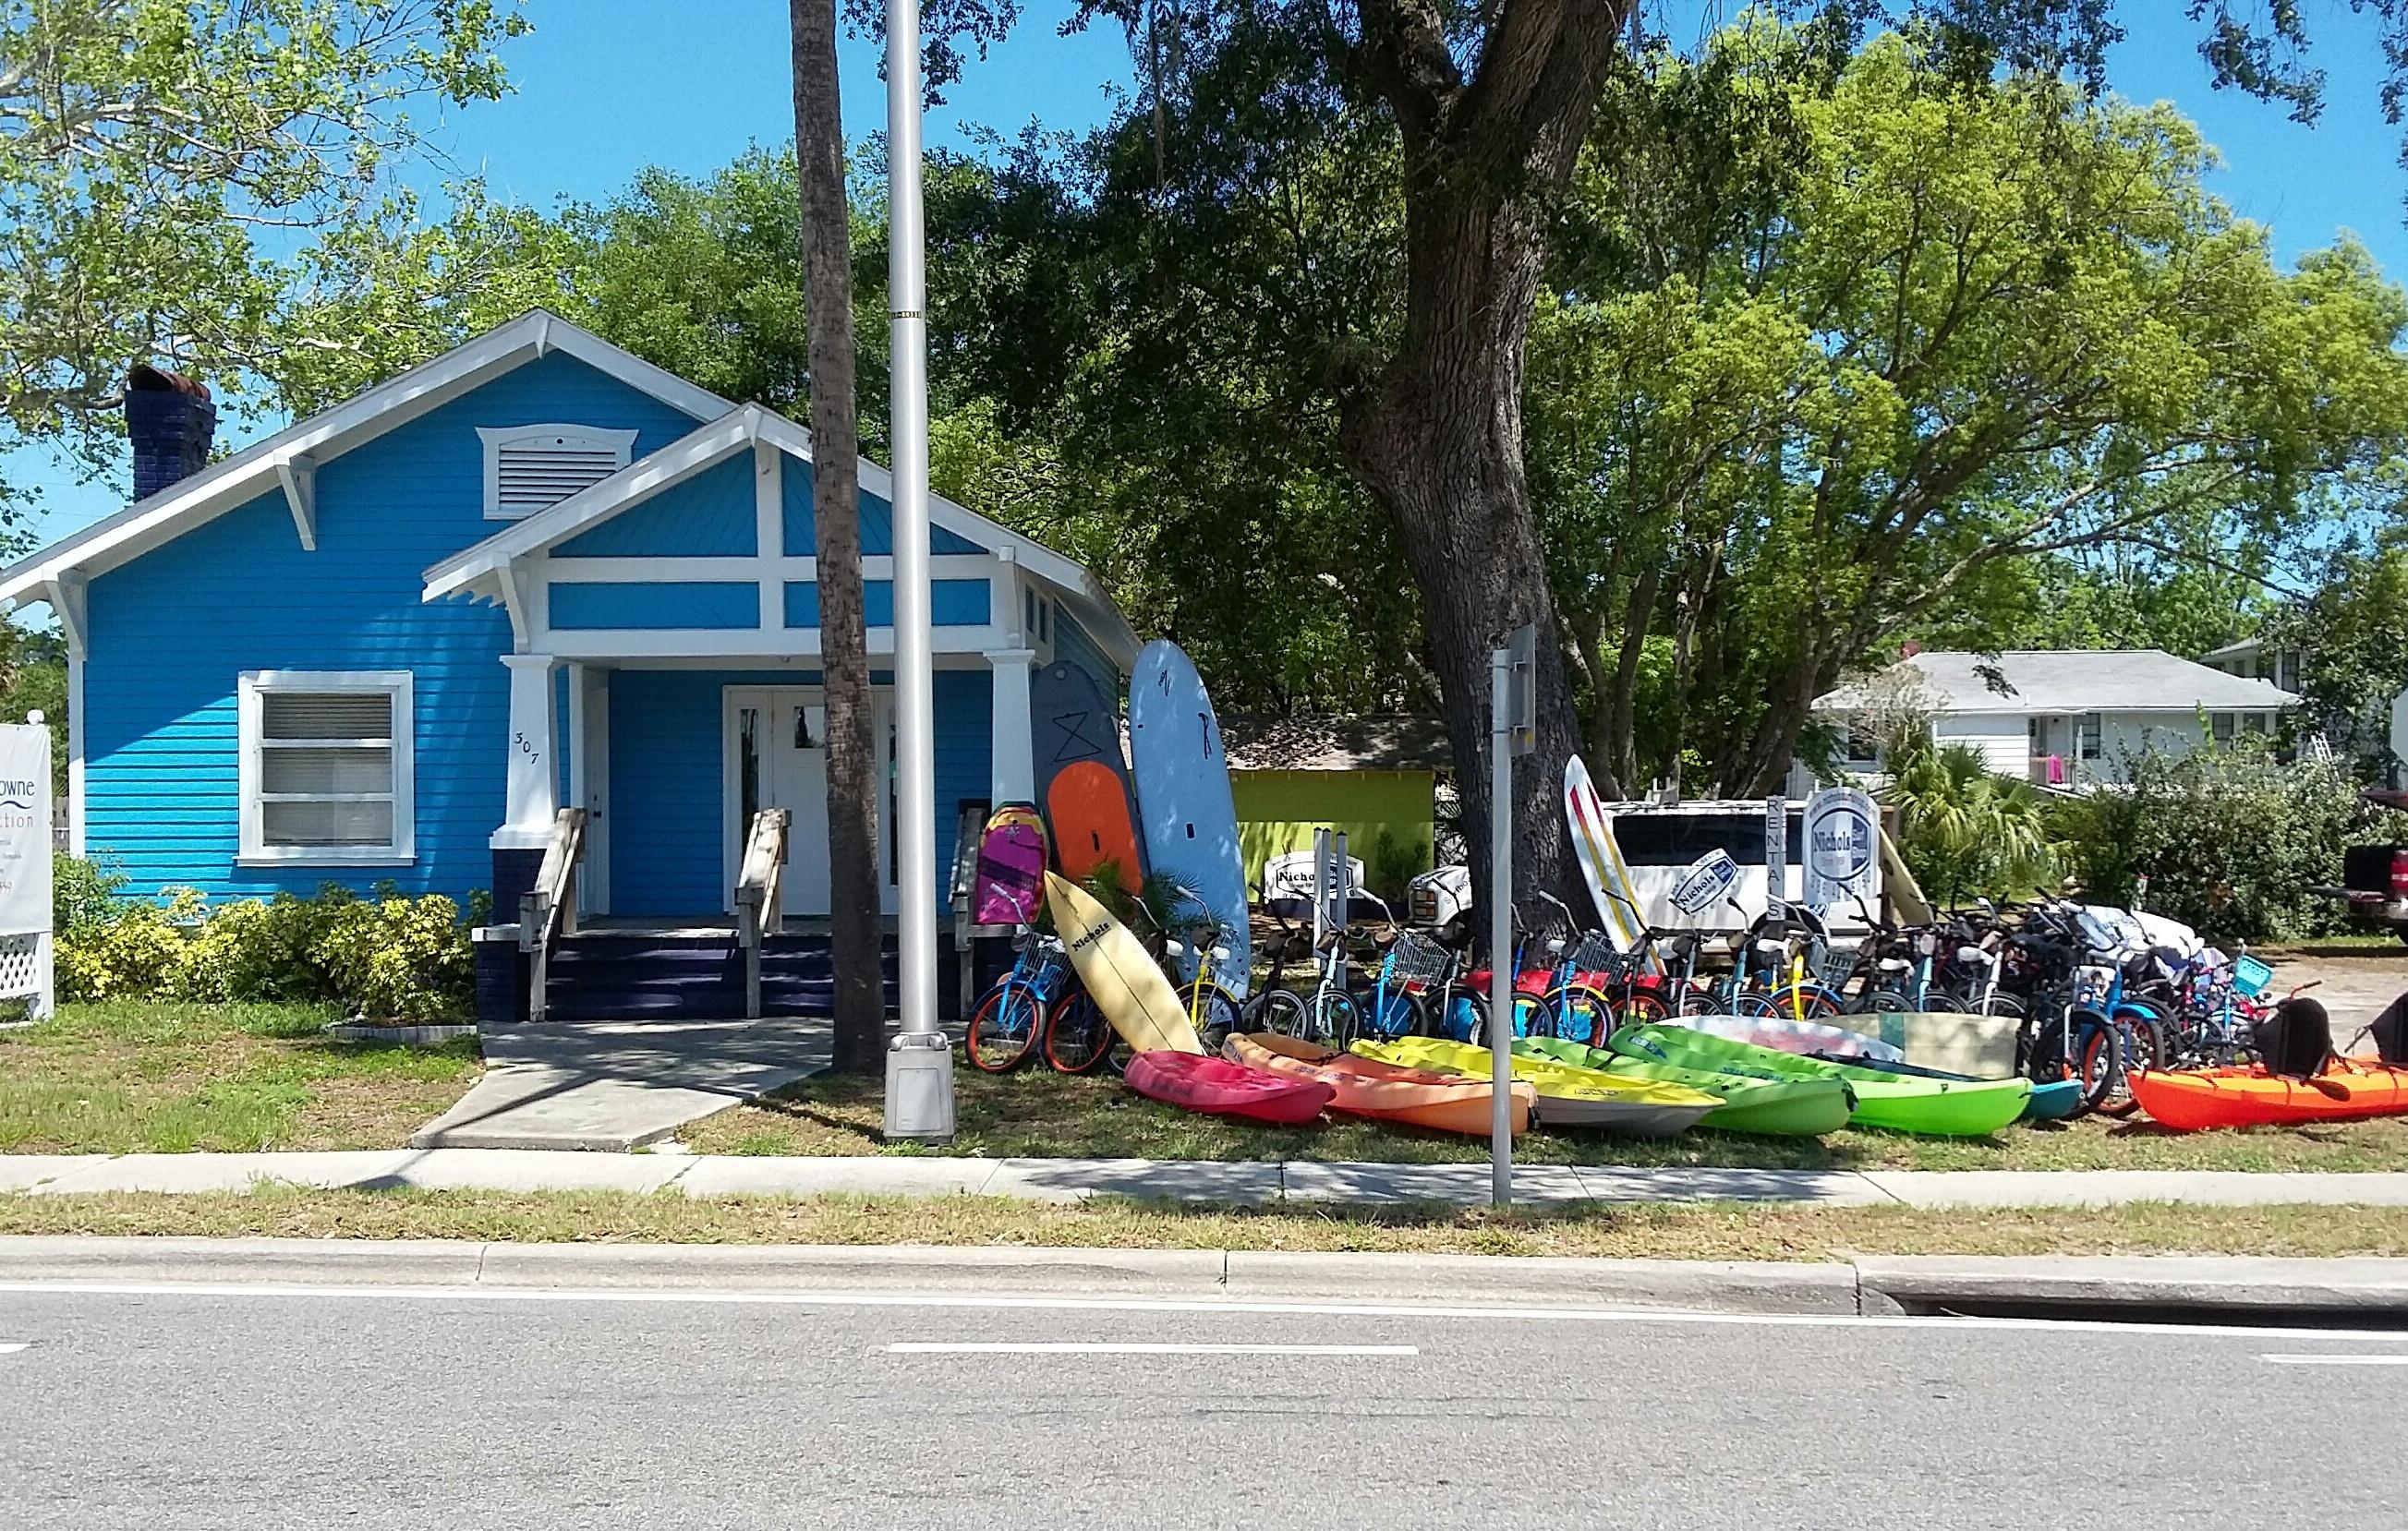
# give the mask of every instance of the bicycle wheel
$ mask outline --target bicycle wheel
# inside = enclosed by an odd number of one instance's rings
[[[1794,984],[1785,986],[1764,997],[1770,1007],[1769,1013],[1777,1017],[1813,1019],[1829,1019],[1842,1014],[1839,1004],[1827,991],[1814,984]]]
[[[1671,1013],[1662,994],[1655,990],[1638,989],[1624,994],[1614,1021],[1617,1027],[1648,1024],[1667,1020]]]
[[[1311,1011],[1305,999],[1290,989],[1271,989],[1257,996],[1250,1022],[1257,1029],[1284,1037],[1303,1038],[1310,1028]]]
[[[1384,1042],[1429,1033],[1429,1010],[1426,1000],[1420,995],[1401,991],[1390,991],[1383,996],[1362,994],[1354,996],[1363,1037]]]
[[[1057,1072],[1072,1075],[1091,1074],[1103,1066],[1117,1037],[1095,1001],[1083,990],[1066,997],[1053,1009],[1043,1033],[1046,1062]]]
[[[2119,1009],[2113,1019],[2121,1058],[2109,1090],[2095,1107],[2102,1115],[2127,1117],[2138,1109],[2140,1103],[2130,1095],[2128,1080],[2132,1071],[2159,1069],[2165,1066],[2170,1050],[2164,1027],[2155,1016],[2138,1009]]]
[[[1003,1073],[1023,1064],[1038,1042],[1047,1019],[1046,1008],[1025,984],[1007,980],[989,990],[972,1013],[966,1031],[966,1055],[974,1067],[990,1074]]]
[[[1227,990],[1215,983],[1208,982],[1192,1009],[1192,1015],[1200,1040],[1208,1052],[1219,1053],[1223,1043],[1231,1033],[1242,1029],[1240,1002]]]
[[[2097,1110],[2122,1082],[2123,1058],[2120,1034],[2101,1017],[2089,1013],[2075,1020],[2071,1076],[2082,1080],[2083,1097],[2086,1109]]]
[[[1601,1047],[1612,1025],[1613,1010],[1612,1003],[1599,990],[1583,983],[1570,982],[1556,986],[1545,995],[1541,1009],[1555,1037],[1592,1048]]]
[[[1357,1039],[1377,1039],[1366,1027],[1363,1009],[1353,994],[1329,987],[1319,992],[1312,1000],[1310,1040],[1342,1052]]]

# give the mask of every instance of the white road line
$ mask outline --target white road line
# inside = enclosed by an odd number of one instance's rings
[[[1054,1342],[897,1342],[885,1347],[889,1353],[931,1354],[1129,1354],[1214,1355],[1385,1356],[1418,1356],[1419,1347],[1410,1345]]]
[[[0,1354],[13,1353],[23,1351],[29,1348],[29,1343],[0,1343]]]
[[[2260,1356],[2261,1361],[2278,1365],[2311,1366],[2408,1366],[2408,1354],[2367,1354],[2363,1355],[2293,1353],[2268,1353]]]
[[[27,1295],[231,1297],[379,1302],[541,1302],[1208,1314],[1223,1317],[1293,1315],[1345,1317],[1759,1327],[1986,1330],[2034,1335],[2079,1334],[2340,1340],[2408,1344],[2408,1330],[2319,1329],[2269,1325],[2168,1324],[1929,1315],[1761,1314],[1669,1309],[1248,1299],[1241,1295],[1215,1298],[1139,1298],[935,1293],[767,1291],[349,1284],[323,1285],[233,1282],[0,1281],[0,1293]]]

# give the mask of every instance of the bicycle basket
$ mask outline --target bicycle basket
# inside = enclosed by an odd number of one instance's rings
[[[2234,957],[2231,967],[2232,989],[2244,996],[2254,998],[2264,993],[2274,974],[2272,966],[2258,958],[2243,953]]]
[[[1410,931],[1398,934],[1383,960],[1382,981],[1390,987],[1419,991],[1443,982],[1453,971],[1454,960],[1448,951],[1427,937]]]
[[[1584,934],[1568,957],[1574,973],[1599,973],[1617,975],[1627,966],[1625,956],[1611,937],[1602,932],[1593,931]]]
[[[1856,951],[1824,946],[1816,953],[1811,966],[1816,982],[1826,988],[1837,991],[1852,977],[1858,963],[1859,954]]]

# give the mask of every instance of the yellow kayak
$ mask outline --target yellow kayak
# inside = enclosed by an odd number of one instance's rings
[[[1510,1060],[1512,1075],[1536,1089],[1535,1119],[1543,1125],[1589,1127],[1632,1137],[1657,1138],[1677,1135],[1726,1103],[1721,1098],[1680,1084],[1625,1077],[1546,1059],[1513,1055]],[[1437,1070],[1490,1079],[1495,1062],[1488,1049],[1441,1039],[1410,1037],[1383,1044],[1356,1042],[1352,1050],[1364,1056],[1403,1066]]]

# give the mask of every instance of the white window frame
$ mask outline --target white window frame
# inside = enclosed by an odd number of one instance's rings
[[[267,670],[242,672],[238,685],[238,866],[403,866],[414,864],[414,677],[411,671],[322,671]],[[388,744],[392,753],[394,842],[383,846],[275,846],[265,843],[263,805],[264,696],[280,692],[380,692],[388,695],[395,726]]]
[[[482,502],[484,518],[491,521],[518,522],[545,508],[506,512],[500,505],[499,470],[502,452],[509,444],[541,436],[561,438],[580,446],[602,446],[614,453],[614,471],[628,465],[638,432],[633,429],[617,430],[566,423],[551,423],[507,427],[478,427],[482,448]]]

